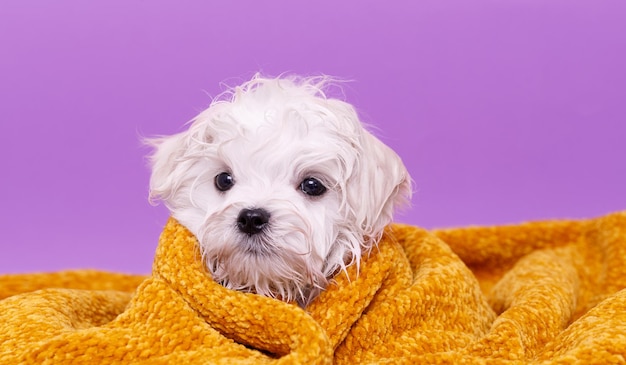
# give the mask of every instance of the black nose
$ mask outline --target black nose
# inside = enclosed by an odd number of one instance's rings
[[[240,231],[249,235],[253,235],[258,233],[262,231],[264,227],[268,224],[270,216],[269,212],[263,209],[256,208],[254,209],[243,209],[239,214],[237,221],[237,225]]]

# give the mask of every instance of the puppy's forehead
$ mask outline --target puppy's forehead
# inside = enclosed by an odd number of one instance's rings
[[[335,181],[341,179],[347,164],[352,164],[357,155],[358,135],[351,126],[343,128],[337,126],[338,122],[335,115],[304,112],[300,110],[276,110],[269,109],[261,111],[242,113],[231,115],[230,126],[222,136],[220,129],[214,139],[223,155],[227,160],[226,164],[233,170],[245,170],[253,167],[257,174],[273,175],[277,180],[281,176],[294,178],[306,173],[320,173]]]
[[[213,138],[217,142],[233,139],[242,139],[251,145],[271,141],[286,143],[291,142],[309,143],[316,146],[325,141],[337,143],[338,142],[355,143],[361,133],[362,128],[355,115],[351,109],[339,108],[329,101],[319,102],[300,103],[295,106],[293,102],[284,104],[256,104],[241,106],[231,104],[222,106],[219,111],[209,122],[213,124],[214,134]]]
[[[229,144],[231,149],[238,150],[239,154],[257,162],[261,165],[265,165],[271,162],[283,164],[289,164],[302,159],[316,160],[320,162],[330,159],[336,159],[341,152],[351,149],[351,144],[341,135],[327,125],[320,124],[314,125],[307,125],[297,122],[291,123],[285,123],[278,126],[272,123],[261,124],[256,128],[247,130]]]

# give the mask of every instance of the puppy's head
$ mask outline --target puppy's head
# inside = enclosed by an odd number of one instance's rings
[[[184,225],[197,237],[206,266],[216,281],[229,288],[289,300],[297,300],[304,305],[326,286],[327,279],[350,264],[358,264],[361,254],[371,248],[381,236],[384,227],[391,222],[394,207],[410,198],[410,179],[406,169],[397,155],[363,128],[353,108],[347,103],[324,96],[327,78],[288,78],[268,79],[256,75],[252,80],[222,95],[192,121],[188,130],[179,134],[152,140],[155,150],[151,157],[152,171],[150,186],[151,197],[163,201],[177,220]]]

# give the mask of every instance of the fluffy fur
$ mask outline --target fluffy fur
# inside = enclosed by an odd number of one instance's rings
[[[391,222],[394,208],[410,199],[410,179],[406,169],[398,156],[363,127],[353,107],[345,102],[324,95],[331,80],[326,77],[303,78],[299,77],[266,78],[256,75],[253,79],[220,95],[210,106],[191,121],[188,130],[178,134],[151,140],[155,150],[151,157],[150,197],[165,202],[172,215],[197,237],[206,266],[214,279],[225,287],[307,304],[328,284],[328,279],[349,265],[358,265],[361,256],[376,244],[385,226]],[[269,221],[258,234],[247,234],[238,229],[238,217],[243,209],[263,209],[270,214]],[[314,178],[326,187],[325,193],[318,196],[306,195],[300,184],[307,178]],[[223,172],[232,177],[233,185],[226,192],[216,188],[216,177]]]

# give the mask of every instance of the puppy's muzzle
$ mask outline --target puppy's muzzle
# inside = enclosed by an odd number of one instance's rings
[[[242,209],[239,214],[237,220],[237,226],[240,231],[250,236],[260,233],[269,223],[270,215],[266,210],[259,208],[252,209]]]

